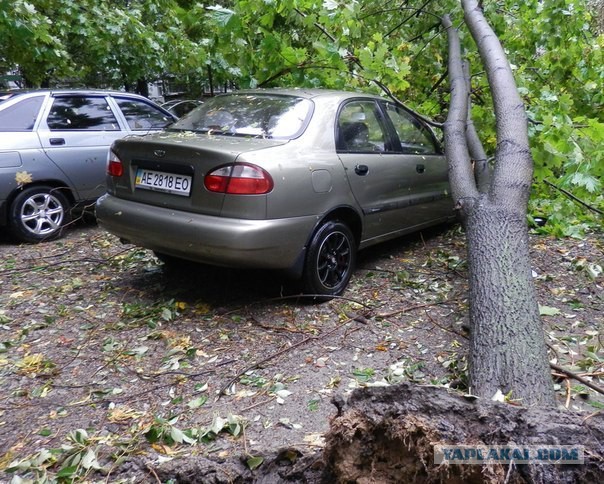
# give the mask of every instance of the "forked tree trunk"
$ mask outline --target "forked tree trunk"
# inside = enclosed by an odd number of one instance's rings
[[[493,97],[497,127],[497,149],[494,168],[488,187],[477,187],[468,149],[467,115],[468,111],[468,85],[462,65],[459,37],[447,17],[443,21],[449,32],[449,71],[451,86],[451,105],[445,127],[445,146],[449,162],[452,191],[466,230],[470,276],[470,391],[479,397],[490,398],[499,390],[525,405],[554,405],[554,394],[529,258],[528,229],[526,221],[528,197],[532,179],[532,159],[529,150],[526,115],[503,49],[475,0],[462,0],[466,23],[477,45],[487,74]]]
[[[553,387],[531,273],[528,244],[528,233],[525,214],[515,212],[484,199],[466,217],[466,226],[470,282],[470,317],[471,325],[470,348],[470,377],[471,393],[490,399],[499,389],[505,394],[511,391],[510,398],[523,405],[544,404],[553,404]]]

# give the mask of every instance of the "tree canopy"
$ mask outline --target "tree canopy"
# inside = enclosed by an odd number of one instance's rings
[[[451,11],[454,26],[464,22],[457,2],[426,0],[339,1],[335,0],[234,0],[208,5],[189,0],[0,0],[0,72],[18,71],[30,86],[75,85],[93,87],[129,88],[139,80],[155,80],[171,76],[188,82],[192,93],[197,95],[210,75],[216,85],[227,81],[240,88],[279,86],[313,86],[381,91],[385,88],[415,110],[438,121],[444,121],[449,94],[446,82],[446,36],[439,19]],[[543,230],[560,235],[578,235],[599,223],[604,203],[601,180],[604,174],[604,35],[599,34],[597,19],[591,13],[588,0],[506,0],[502,2],[484,2],[485,13],[506,50],[529,115],[531,143],[535,162],[534,189],[530,214],[549,218]],[[460,39],[472,62],[473,114],[479,133],[490,156],[495,148],[492,105],[485,75],[471,58],[472,42],[470,36]],[[564,194],[563,190],[586,203],[588,207]]]

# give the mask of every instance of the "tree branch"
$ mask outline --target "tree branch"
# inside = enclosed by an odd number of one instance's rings
[[[411,10],[415,10],[415,12],[403,19],[399,24],[384,35],[384,38],[388,37],[402,26],[406,24],[410,20],[414,17],[419,15],[424,12],[425,7],[426,7],[434,0],[428,0],[418,9],[409,9]],[[400,10],[408,9],[409,8],[401,7]]]
[[[448,70],[445,70],[439,79],[433,85],[428,93],[426,97],[430,97],[447,78],[448,76]]]
[[[393,8],[381,8],[377,10],[371,12],[361,17],[359,17],[359,21],[362,21],[366,18],[391,12],[410,11],[414,12],[409,18],[423,14],[434,17],[436,19],[440,22],[440,18],[437,14],[424,9],[426,6],[434,0],[428,0],[420,9],[413,7],[400,6]],[[384,36],[385,37],[392,33],[392,31]],[[400,26],[402,23],[398,25]],[[393,31],[397,29],[395,28]]]
[[[445,139],[445,149],[449,166],[449,177],[454,200],[458,205],[462,199],[478,198],[479,194],[474,179],[468,149],[466,134],[466,127],[469,97],[462,65],[460,41],[458,31],[454,28],[448,15],[442,18],[443,26],[447,31],[449,46],[449,52],[448,67],[451,91],[450,107],[444,127]]]
[[[518,92],[512,71],[500,42],[485,18],[477,0],[462,0],[465,21],[476,43],[482,62],[485,67],[493,99],[496,121],[497,143],[496,163],[489,193],[490,197],[500,203],[517,210],[526,209],[530,190],[530,181],[532,177],[533,164],[528,141],[527,119],[523,103]]]
[[[373,82],[384,91],[385,94],[407,111],[418,117],[427,124],[434,127],[442,128],[442,124],[434,121],[422,115],[408,107],[407,105],[393,95],[389,88],[380,81],[376,79],[372,79],[371,82]],[[313,24],[320,30],[322,34],[328,37],[332,42],[336,42],[335,37],[328,32],[323,26],[316,22]],[[352,60],[360,69],[364,68],[356,56],[348,49],[346,49],[347,57]],[[294,8],[295,12],[301,16],[306,18],[306,14],[297,8]],[[416,11],[415,15],[423,12],[422,10],[412,9]],[[423,5],[426,6],[433,0],[429,0]],[[279,76],[280,74],[271,77],[270,80],[271,80]],[[269,81],[265,81],[260,85],[264,85]],[[402,11],[404,8],[400,8]]]
[[[405,110],[410,113],[419,118],[427,124],[434,127],[441,129],[443,128],[443,124],[434,121],[422,115],[409,107],[402,101],[395,96],[394,95],[387,86],[380,81],[376,79],[372,79],[372,82],[376,84],[379,88],[383,90],[385,94],[398,104]]]
[[[471,105],[468,105],[466,127],[466,137],[469,153],[474,165],[474,175],[479,192],[484,193],[488,191],[490,184],[490,169],[487,156],[482,143],[479,137],[474,124],[471,111]],[[467,91],[470,95],[472,91],[470,71],[468,62],[463,62],[463,68],[464,76],[466,80]],[[471,95],[468,98],[470,104]]]
[[[546,184],[558,190],[576,202],[590,210],[591,210],[600,215],[604,215],[604,212],[588,204],[566,190],[559,187],[552,183],[547,180],[543,180]]]

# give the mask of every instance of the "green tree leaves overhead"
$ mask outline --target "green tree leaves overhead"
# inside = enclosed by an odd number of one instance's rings
[[[0,69],[5,70],[18,68],[29,85],[36,86],[52,83],[69,83],[103,86],[118,86],[134,82],[142,78],[156,78],[171,69],[177,74],[183,66],[191,65],[190,56],[200,54],[197,46],[188,39],[177,16],[179,6],[172,0],[135,0],[129,1],[107,0],[0,0]]]
[[[47,75],[47,71],[52,68],[62,70],[66,68],[68,54],[64,47],[60,38],[56,36],[54,25],[50,18],[39,12],[34,5],[22,0],[0,0],[0,69],[5,71],[20,65],[23,74],[30,77],[35,84],[41,83]]]
[[[549,228],[556,234],[576,235],[577,223],[570,223],[582,210],[571,200],[562,198],[547,185],[547,181],[567,190],[601,210],[604,206],[601,181],[604,176],[604,36],[597,34],[594,21],[584,1],[560,0],[539,1],[532,0],[514,9],[515,33],[504,34],[507,47],[513,56],[519,87],[527,105],[531,122],[530,128],[535,166],[535,187],[537,196],[533,197],[533,210],[549,217]],[[594,225],[601,225],[601,220],[593,218]],[[594,212],[585,211],[582,215],[589,217]]]

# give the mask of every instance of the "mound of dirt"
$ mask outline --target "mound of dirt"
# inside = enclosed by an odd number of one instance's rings
[[[355,391],[339,415],[334,418],[327,436],[324,453],[325,471],[323,478],[325,482],[388,483],[406,482],[423,483],[491,483],[510,482],[551,483],[604,482],[604,415],[598,414],[587,418],[583,415],[565,411],[515,407],[508,404],[499,404],[472,398],[466,399],[443,388],[403,384],[385,388],[371,388]],[[510,465],[499,463],[479,465],[435,465],[435,446],[470,445],[480,447],[509,445],[522,446],[575,445],[583,445],[585,460],[583,465],[546,465],[539,463]]]

